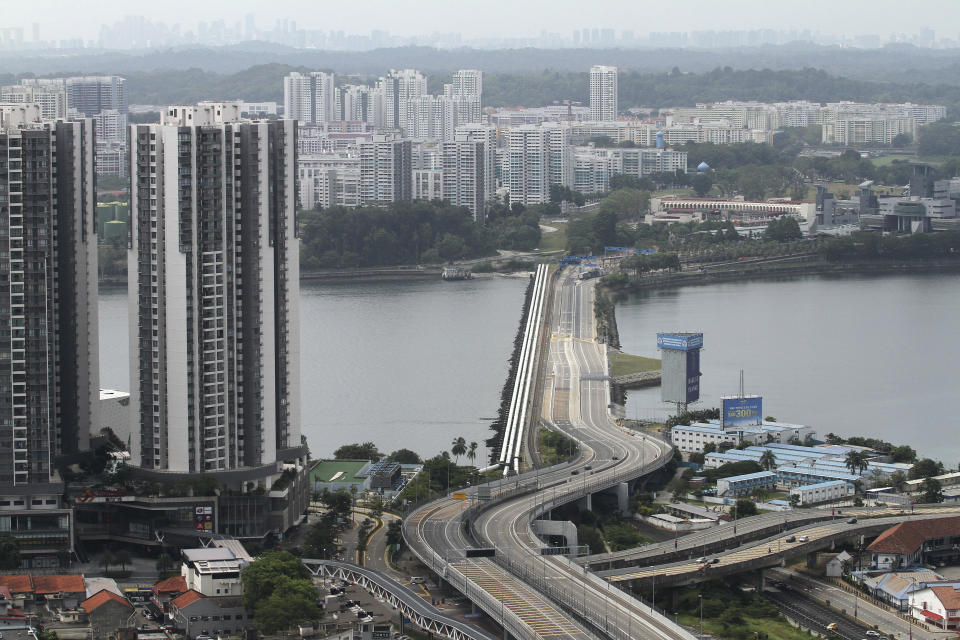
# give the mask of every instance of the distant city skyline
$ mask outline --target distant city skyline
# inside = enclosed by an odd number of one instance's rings
[[[23,42],[99,44],[103,25],[111,27],[128,16],[140,16],[154,23],[162,23],[182,38],[189,32],[186,42],[201,42],[212,34],[199,23],[222,23],[214,32],[235,32],[237,42],[250,35],[252,26],[261,33],[303,31],[325,33],[336,32],[377,41],[377,30],[382,44],[392,45],[388,38],[417,38],[417,44],[426,44],[434,33],[439,46],[456,46],[470,42],[524,40],[573,44],[611,44],[646,39],[649,33],[687,33],[697,31],[744,31],[767,30],[816,34],[822,37],[840,37],[842,42],[865,36],[877,36],[881,43],[893,40],[912,41],[929,47],[935,40],[960,41],[960,15],[953,0],[926,0],[904,12],[902,2],[851,0],[841,3],[813,0],[807,3],[758,8],[756,4],[738,0],[720,4],[703,0],[688,0],[681,16],[664,11],[663,5],[606,0],[586,4],[560,0],[547,12],[502,0],[491,0],[465,20],[462,6],[439,0],[420,0],[411,4],[372,0],[361,5],[342,3],[329,5],[319,14],[314,3],[303,0],[280,0],[267,5],[251,0],[234,0],[227,15],[219,5],[175,0],[159,3],[100,0],[93,11],[88,4],[64,0],[43,0],[33,3],[16,3],[6,8],[0,30],[0,44],[21,37]],[[585,29],[589,32],[607,30],[607,38],[578,41],[573,32]],[[616,39],[609,40],[611,29]]]

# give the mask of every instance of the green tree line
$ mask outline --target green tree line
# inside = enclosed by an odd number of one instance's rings
[[[857,260],[890,260],[936,258],[942,259],[946,258],[953,259],[960,256],[960,231],[944,231],[930,234],[888,235],[872,233],[856,233],[846,237],[829,239],[821,243],[818,250],[825,259],[831,262],[841,262]]]
[[[475,222],[467,209],[436,201],[394,202],[385,207],[364,207],[353,209],[337,207],[319,211],[306,211],[301,213],[301,264],[304,269],[372,267],[406,264],[432,263],[491,255],[496,248],[528,250],[536,247],[540,240],[539,217],[536,211],[529,211],[521,207],[496,206],[491,211],[486,226]]]

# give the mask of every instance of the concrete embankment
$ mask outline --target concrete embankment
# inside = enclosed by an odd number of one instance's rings
[[[639,388],[653,386],[659,386],[661,379],[661,370],[655,370],[623,375],[611,378],[612,383],[626,389],[633,388]]]

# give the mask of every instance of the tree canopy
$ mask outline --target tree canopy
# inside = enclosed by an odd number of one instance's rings
[[[267,552],[243,569],[241,576],[243,587],[243,598],[245,606],[253,608],[271,596],[281,578],[293,580],[303,580],[310,584],[310,573],[298,558],[290,553],[284,552]],[[313,602],[317,601],[314,590]]]
[[[420,464],[422,461],[419,455],[410,449],[402,448],[391,453],[387,458],[388,460],[402,464]]]
[[[787,242],[793,240],[797,240],[803,237],[798,221],[794,218],[790,216],[779,216],[769,222],[764,232],[765,239],[778,242]]]
[[[339,447],[334,453],[334,458],[340,460],[344,459],[349,460],[363,460],[378,461],[383,457],[374,443],[369,441],[361,444],[360,443],[346,444]]]
[[[275,576],[270,594],[254,602],[254,625],[263,634],[272,634],[291,627],[301,622],[311,622],[320,617],[321,613],[318,603],[318,592],[309,578],[295,578],[281,574]]]
[[[488,214],[486,226],[475,221],[466,207],[455,207],[440,201],[391,202],[385,207],[372,206],[356,208],[334,207],[319,211],[305,211],[301,213],[301,264],[304,269],[373,267],[407,264],[433,263],[486,256],[494,253],[496,249],[530,250],[538,245],[540,238],[538,210],[519,207],[494,206]]]

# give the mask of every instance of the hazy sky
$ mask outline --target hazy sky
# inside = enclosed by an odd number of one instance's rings
[[[906,4],[901,0],[806,0],[802,2],[777,2],[769,0],[656,0],[488,0],[469,2],[462,0],[38,0],[29,1],[1,0],[0,27],[23,26],[29,39],[31,23],[40,23],[42,40],[72,37],[96,38],[100,24],[114,22],[123,15],[138,14],[170,24],[181,23],[181,30],[194,29],[198,20],[224,19],[228,24],[242,20],[245,13],[255,14],[258,29],[271,28],[278,17],[296,19],[297,27],[363,33],[379,28],[398,35],[459,31],[466,37],[536,36],[543,30],[569,35],[574,28],[588,27],[630,29],[639,34],[654,31],[675,31],[772,28],[818,30],[823,33],[855,35],[866,33],[914,33],[926,27],[934,27],[938,37],[960,38],[960,0],[923,0]]]

